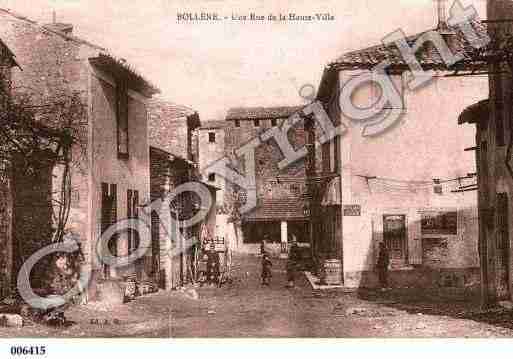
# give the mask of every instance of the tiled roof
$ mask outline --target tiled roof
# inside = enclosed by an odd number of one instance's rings
[[[138,90],[142,90],[151,96],[152,95],[161,92],[158,88],[152,84],[136,71],[134,67],[128,64],[125,60],[117,58],[106,49],[105,48],[85,40],[70,33],[58,30],[58,27],[47,25],[41,25],[37,22],[15,12],[9,9],[0,8],[0,12],[7,15],[36,27],[44,32],[54,34],[74,43],[87,46],[99,52],[97,57],[93,57],[91,60],[103,65],[107,65],[119,69],[125,74],[139,86]]]
[[[265,199],[260,203],[258,204],[257,208],[250,212],[243,215],[242,217],[243,221],[268,221],[291,220],[307,220],[303,212],[303,208],[305,203],[303,199],[299,198],[284,198],[282,199]]]
[[[68,40],[74,41],[76,43],[82,44],[98,50],[105,51],[106,49],[98,45],[92,43],[76,36],[71,34],[68,34],[64,32],[56,30],[50,26],[45,26],[41,25],[37,22],[22,15],[10,9],[0,8],[0,12],[4,13],[11,16],[16,19],[33,25],[38,27],[42,30],[49,32],[64,38]]]
[[[324,71],[319,88],[317,98],[322,101],[326,101],[330,99],[332,90],[336,84],[338,71],[342,70],[361,69],[371,69],[383,61],[387,60],[390,64],[386,69],[410,70],[402,56],[398,48],[394,43],[387,46],[381,44],[378,45],[346,53],[327,65]],[[443,31],[442,34],[446,33],[454,37],[448,43],[449,47],[453,54],[457,53],[462,55],[463,59],[456,63],[452,68],[456,68],[464,70],[474,70],[487,68],[487,61],[476,62],[476,54],[478,50],[474,49],[469,41],[473,41],[475,39],[467,39],[458,27],[454,27]],[[436,49],[432,46],[423,46],[416,52],[416,56],[420,64],[426,69],[450,70],[446,65]],[[475,35],[481,38],[487,35],[487,28],[480,22],[473,21],[472,25],[475,31]],[[429,30],[406,38],[409,45],[412,46],[416,40],[431,30]],[[427,45],[432,43],[426,41]]]
[[[390,62],[391,66],[398,65],[406,66],[407,64],[395,43],[387,46],[381,44],[379,45],[370,47],[360,50],[349,52],[344,54],[337,59],[330,65],[343,66],[365,67],[374,66],[385,60]],[[446,33],[453,37],[452,41],[448,42],[449,47],[453,53],[461,54],[465,60],[471,59],[475,50],[472,46],[459,27],[453,27],[440,33]],[[418,61],[423,65],[438,66],[443,68],[447,68],[442,58],[436,49],[429,50],[424,46],[416,53]],[[476,35],[480,38],[486,36],[487,32],[486,27],[479,22],[472,22]],[[426,31],[406,38],[409,45],[413,46],[414,42],[429,31]]]
[[[167,120],[172,120],[191,116],[196,114],[197,112],[193,109],[184,105],[177,104],[170,101],[159,98],[154,98],[149,101],[149,108],[150,112],[161,112]]]
[[[198,128],[201,129],[218,129],[223,128],[227,126],[227,124],[225,121],[215,120],[209,120],[211,121],[202,122],[200,127]]]
[[[173,162],[173,161],[177,161],[182,162],[189,166],[193,167],[197,164],[196,163],[185,158],[181,156],[174,154],[163,149],[155,146],[150,145],[150,153],[154,152],[159,154],[162,156],[166,156],[168,161]]]
[[[92,64],[97,66],[106,68],[109,72],[123,77],[128,78],[134,89],[151,97],[152,95],[160,93],[160,90],[143,77],[137,70],[123,59],[117,57],[111,54],[102,52],[96,57],[89,59]]]
[[[226,116],[226,120],[244,120],[261,119],[265,119],[286,118],[297,112],[302,110],[305,106],[283,106],[281,107],[241,107],[233,108],[229,109]]]

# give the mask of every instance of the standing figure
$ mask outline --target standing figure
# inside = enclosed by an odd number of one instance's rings
[[[207,252],[208,259],[207,257],[207,283],[210,284],[219,284],[220,265],[220,261],[219,254],[213,249],[212,249]]]
[[[262,257],[265,253],[265,246],[269,240],[269,235],[267,234],[265,234],[264,237],[260,243],[260,254]]]
[[[296,287],[295,286],[295,277],[299,259],[299,251],[296,240],[294,239],[293,239],[290,246],[287,263],[287,280],[288,282],[287,287],[292,288]]]
[[[379,253],[377,263],[377,267],[379,280],[382,290],[388,289],[388,269],[390,260],[389,256],[389,252],[385,245],[382,241],[379,245]]]
[[[269,285],[270,283],[270,279],[272,275],[271,271],[272,263],[268,254],[264,252],[262,259],[262,275],[261,273],[262,279],[262,285]]]

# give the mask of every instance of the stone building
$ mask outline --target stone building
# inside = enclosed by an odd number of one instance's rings
[[[12,276],[12,265],[13,261],[12,254],[12,196],[10,179],[6,176],[1,176],[4,172],[2,167],[0,167],[0,261],[0,299],[8,294],[10,288]],[[9,101],[11,96],[11,85],[12,69],[17,66],[14,55],[8,47],[7,47],[0,38],[0,111],[2,111],[6,101]],[[4,166],[1,161],[0,166]]]
[[[200,119],[198,113],[194,110],[188,107],[170,102],[161,98],[154,98],[149,103],[148,112],[149,110],[149,138],[151,145],[188,160],[197,161],[197,149],[195,132],[200,125]]]
[[[331,173],[338,176],[323,184],[328,195],[324,197],[321,218],[330,218],[325,212],[334,214],[336,218],[320,224],[319,234],[320,250],[329,257],[340,259],[342,263],[342,282],[347,287],[372,287],[377,285],[376,265],[379,243],[384,242],[391,252],[392,269],[390,275],[391,286],[446,287],[477,287],[479,282],[478,219],[474,153],[464,150],[473,146],[475,132],[470,128],[457,128],[456,119],[465,107],[488,96],[488,82],[486,76],[453,76],[456,70],[468,71],[477,69],[469,64],[461,63],[448,68],[433,45],[425,44],[415,55],[424,69],[434,70],[434,79],[420,89],[409,91],[406,75],[410,69],[395,45],[379,45],[344,54],[325,68],[317,97],[328,110],[329,116],[335,124],[345,123],[348,131],[322,146],[323,173]],[[388,104],[384,111],[397,110],[401,113],[400,120],[392,127],[376,136],[364,136],[361,129],[369,123],[352,121],[340,105],[339,88],[354,76],[366,74],[384,60],[391,62],[386,71],[401,95],[401,104],[396,108]],[[466,53],[471,48],[459,28],[449,28],[443,19],[444,14],[440,14],[438,29],[451,50]],[[362,108],[373,106],[379,98],[380,91],[375,82],[360,86],[352,95],[353,104]],[[480,24],[474,23],[475,30],[480,37],[486,33]],[[410,46],[421,37],[422,33],[407,38]]]
[[[479,240],[481,258],[482,300],[484,304],[513,299],[513,257],[511,253],[513,236],[511,216],[513,209],[511,198],[513,194],[513,173],[511,166],[512,101],[511,97],[513,85],[511,78],[511,64],[506,60],[513,50],[513,26],[510,20],[513,15],[513,0],[489,0],[487,4],[488,32],[492,41],[484,53],[489,55],[483,59],[488,66],[490,92],[488,98],[468,106],[459,118],[459,123],[468,125],[462,126],[462,130],[474,124],[476,129],[475,146],[475,158],[477,163],[480,236]],[[483,56],[474,58],[476,63],[482,62]]]
[[[153,270],[161,288],[170,289],[178,287],[190,280],[200,248],[199,243],[193,243],[199,239],[204,226],[209,233],[215,233],[216,219],[216,200],[218,187],[213,183],[202,177],[199,170],[199,133],[200,119],[198,113],[193,109],[161,99],[152,99],[149,109],[149,125],[150,157],[151,166],[150,173],[151,201],[163,199],[172,193],[179,185],[192,182],[200,184],[207,187],[212,201],[212,206],[202,221],[190,227],[181,229],[182,238],[178,238],[178,228],[165,229],[165,218],[159,218],[156,213],[152,212],[152,232]],[[179,221],[188,220],[201,204],[191,193],[185,193],[177,197],[176,203],[172,203],[171,216],[177,216]],[[185,244],[190,243],[185,251],[176,250]],[[178,243],[181,239],[184,243]]]
[[[71,183],[71,206],[67,229],[80,237],[85,258],[85,266],[93,269],[93,278],[107,278],[135,274],[142,278],[147,276],[149,261],[144,259],[123,268],[114,268],[105,264],[95,255],[100,236],[111,224],[122,218],[137,216],[139,205],[150,200],[150,191],[148,125],[147,101],[159,91],[138,73],[123,59],[116,58],[105,49],[73,35],[73,25],[58,23],[42,25],[10,11],[0,8],[0,31],[6,44],[17,54],[17,61],[24,70],[13,74],[13,93],[28,95],[35,108],[43,109],[63,99],[78,98],[80,111],[71,114],[77,116],[73,125],[77,132],[79,140],[72,150]],[[15,196],[13,233],[14,257],[18,260],[16,268],[35,251],[49,243],[53,230],[51,201],[53,189],[57,187],[62,171],[60,167],[50,168],[46,175],[42,172],[38,183],[25,183],[24,179],[14,173],[13,190]],[[136,237],[121,232],[111,243],[111,251],[119,255],[125,255],[137,248]],[[94,296],[93,285],[89,295]]]
[[[224,178],[213,173],[204,173],[202,170],[214,162],[222,158],[225,154],[225,128],[227,124],[225,121],[207,121],[202,123],[198,129],[197,142],[198,162],[203,181],[207,181],[216,187],[220,188],[217,198],[217,206],[221,209],[224,203]]]
[[[277,144],[272,139],[259,145],[255,150],[255,166],[257,201],[256,208],[242,215],[239,229],[232,231],[236,237],[233,244],[234,250],[238,251],[255,253],[259,251],[261,240],[268,236],[268,250],[277,253],[287,254],[287,243],[293,236],[300,242],[306,245],[309,241],[308,222],[304,211],[305,203],[304,195],[306,190],[305,179],[305,167],[302,159],[281,170],[278,166],[283,156]],[[275,126],[282,126],[283,122],[292,115],[302,110],[301,106],[294,107],[263,107],[231,108],[227,113],[224,139],[227,156],[233,158],[236,150],[249,141]],[[305,137],[303,124],[294,127],[289,133],[290,142],[297,148],[305,146]],[[224,201],[231,206],[238,200],[237,187],[227,181]]]
[[[174,190],[180,185],[193,182],[207,187],[212,200],[212,204],[205,216],[200,222],[188,227],[181,228],[176,225],[166,225],[166,214],[158,214],[153,211],[151,216],[152,228],[152,253],[153,273],[161,288],[169,290],[183,285],[192,279],[193,273],[196,267],[196,260],[200,254],[201,246],[199,240],[204,225],[211,234],[215,231],[216,215],[215,201],[217,188],[201,181],[195,163],[155,147],[150,147],[151,201],[163,200],[168,196],[172,196],[170,207],[170,214],[178,223],[183,223],[194,215],[201,203],[193,194],[186,192],[174,196]]]

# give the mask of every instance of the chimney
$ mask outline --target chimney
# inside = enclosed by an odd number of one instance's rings
[[[437,25],[437,30],[448,30],[447,18],[446,9],[446,0],[434,0],[436,5],[437,15],[438,24]]]
[[[436,30],[443,38],[451,51],[458,51],[460,45],[458,43],[455,31],[449,27],[448,22],[446,9],[447,0],[434,0],[436,5],[437,19],[438,22]]]
[[[67,35],[71,35],[73,31],[73,25],[70,23],[61,23],[56,21],[56,12],[54,9],[52,12],[52,23],[46,24],[43,26],[46,28],[54,31],[61,32]]]

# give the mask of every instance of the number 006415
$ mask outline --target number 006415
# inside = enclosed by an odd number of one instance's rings
[[[14,355],[18,356],[35,355],[45,355],[46,353],[46,347],[44,346],[11,346],[10,349],[10,354],[14,356]]]

